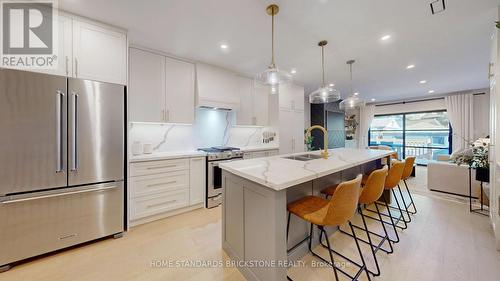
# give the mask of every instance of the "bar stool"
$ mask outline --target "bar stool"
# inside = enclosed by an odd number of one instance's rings
[[[393,217],[390,211],[393,207],[389,206],[385,196],[381,196],[381,197],[388,212],[388,214],[381,212],[380,213],[382,216],[390,218],[390,222],[383,220],[383,222],[387,224],[392,226],[395,233],[396,239],[389,238],[390,241],[394,243],[399,243],[399,236],[396,227],[402,229],[407,229],[407,222],[404,217],[403,212],[400,205],[395,193],[394,188],[397,187],[402,177],[402,175],[405,165],[405,161],[392,160],[391,167],[388,172],[385,182],[384,187],[385,190],[391,190],[392,193],[398,207],[394,209],[397,209],[401,215],[397,218]],[[377,211],[369,208],[364,209],[373,213],[377,213]],[[366,216],[376,220],[380,220],[370,216]],[[402,222],[404,226],[399,226],[399,222]],[[380,203],[375,202],[375,206]]]
[[[413,168],[416,158],[415,156],[407,156],[405,160],[405,167],[402,175],[402,179],[404,183],[411,202],[410,203],[409,205],[405,205],[407,212],[411,213],[412,214],[416,214],[417,212],[416,206],[414,202],[413,198],[407,184],[406,180],[410,178],[414,167]],[[413,207],[413,212],[407,209],[411,207]],[[398,186],[400,190],[401,193],[401,188]]]
[[[362,211],[361,206],[362,204],[366,206],[376,202],[381,197],[384,190],[385,182],[388,172],[388,165],[382,168],[374,171],[368,176],[364,182],[362,182],[363,187],[360,195],[358,207],[358,212],[360,213],[363,223],[364,228],[353,224],[353,227],[365,231],[367,235],[368,241],[358,237],[357,239],[371,246],[371,250],[376,266],[376,271],[368,270],[375,276],[380,276],[380,269],[376,255],[379,249],[387,253],[393,253],[393,248],[381,216],[378,206],[375,204],[379,219],[385,234],[385,236],[379,234],[371,231],[370,232],[366,223],[365,216]],[[333,195],[337,186],[333,186],[323,190],[322,193],[328,197]],[[370,233],[383,239],[377,245],[373,245]],[[390,250],[383,249],[382,246],[387,240]],[[341,232],[354,238],[352,234],[345,231],[339,228]],[[353,263],[357,262],[347,259]]]
[[[337,187],[333,197],[329,200],[316,196],[307,196],[291,203],[287,205],[288,212],[310,223],[310,228],[308,248],[312,255],[329,264],[333,268],[335,279],[339,281],[337,271],[339,271],[353,280],[357,280],[364,270],[369,280],[371,280],[358,240],[354,238],[359,255],[363,264],[354,277],[336,266],[333,257],[333,253],[325,226],[339,226],[348,222],[355,237],[354,230],[350,221],[355,214],[361,189],[361,183],[362,175],[358,175],[355,179],[340,183]],[[312,250],[313,225],[316,225],[320,231],[320,236],[319,238],[321,245],[323,233],[325,235],[328,252],[330,257],[330,262]],[[289,220],[287,226],[287,238],[289,230]],[[292,280],[289,276],[287,280]]]

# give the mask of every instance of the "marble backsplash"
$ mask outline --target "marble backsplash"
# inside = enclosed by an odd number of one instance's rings
[[[278,131],[270,127],[252,126],[235,126],[236,120],[234,111],[206,109],[199,108],[196,112],[196,119],[195,124],[152,123],[131,123],[129,129],[129,144],[131,145],[136,141],[143,143],[151,143],[153,147],[153,152],[191,151],[201,147],[222,146],[243,147],[264,145],[262,142],[264,132],[274,132]],[[278,137],[273,142],[278,144]]]

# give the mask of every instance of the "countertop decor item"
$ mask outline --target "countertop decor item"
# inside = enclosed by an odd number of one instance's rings
[[[150,143],[144,143],[143,146],[143,153],[145,154],[149,154],[153,153],[153,145]]]
[[[132,145],[132,154],[135,155],[141,155],[143,152],[143,147],[141,142],[139,141],[134,141]]]
[[[318,44],[321,48],[322,72],[322,82],[319,88],[313,92],[309,96],[309,102],[312,104],[318,104],[334,102],[340,100],[340,92],[336,89],[330,86],[325,83],[325,66],[324,51],[324,47],[329,43],[325,40],[318,42]]]
[[[278,69],[275,62],[274,41],[274,17],[278,14],[279,10],[278,5],[272,4],[267,7],[266,10],[267,14],[271,16],[272,20],[271,28],[272,28],[271,38],[272,36],[271,45],[272,52],[271,57],[271,62],[267,69],[260,73],[256,75],[255,80],[258,84],[270,87],[270,94],[279,94],[279,85],[290,82],[292,79],[292,75],[284,71]]]
[[[350,60],[345,63],[349,65],[350,71],[350,96],[340,102],[339,107],[341,110],[357,108],[361,107],[365,105],[365,101],[360,98],[358,92],[354,92],[353,89],[353,74],[352,67],[355,62],[355,60]]]

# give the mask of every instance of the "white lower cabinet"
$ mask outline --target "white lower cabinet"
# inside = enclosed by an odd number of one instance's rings
[[[193,158],[187,158],[131,163],[130,167],[129,190],[129,208],[130,225],[136,225],[158,219],[179,213],[183,211],[188,211],[197,207],[201,207],[205,197],[206,165],[205,157],[195,157]]]
[[[273,149],[269,150],[266,150],[249,152],[245,152],[243,156],[244,159],[251,159],[256,158],[269,157],[279,155],[279,150],[277,149]]]
[[[206,161],[205,157],[199,157],[197,158],[191,158],[190,161],[190,205],[195,205],[200,203],[204,203],[205,199],[206,181]]]

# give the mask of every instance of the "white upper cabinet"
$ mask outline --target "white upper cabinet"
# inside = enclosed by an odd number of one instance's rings
[[[72,52],[72,19],[66,16],[59,12],[58,18],[57,27],[57,45],[56,54],[57,58],[56,63],[56,68],[52,69],[34,70],[34,72],[38,72],[56,75],[67,76],[72,77],[72,63],[73,59]]]
[[[238,90],[240,97],[240,106],[237,112],[237,125],[248,125],[269,126],[269,92],[267,87],[255,87],[252,79],[241,77],[239,77]]]
[[[279,91],[279,102],[280,108],[300,111],[304,111],[304,88],[300,86],[290,83],[280,86]]]
[[[254,89],[253,102],[253,106],[254,112],[252,124],[262,126],[269,126],[269,89],[266,87],[257,87]]]
[[[182,123],[193,123],[194,119],[195,79],[195,66],[191,63],[169,58],[163,55],[135,48],[130,48],[130,76],[129,99],[129,118],[131,122],[159,122]]]
[[[239,81],[239,77],[234,73],[214,66],[203,64],[197,64],[196,68],[197,70],[197,87],[198,95],[197,106],[203,106],[233,109],[238,109],[240,105],[240,99],[238,87]]]
[[[73,19],[73,76],[79,78],[126,85],[127,79],[127,41],[126,34],[92,23]]]
[[[242,77],[238,77],[238,91],[240,98],[240,106],[236,113],[237,119],[237,125],[252,125],[254,119],[253,88],[253,80]]]
[[[130,74],[129,97],[129,120],[137,122],[163,122],[165,117],[165,88],[166,84],[165,67],[165,60],[164,56],[159,55],[130,47],[129,56],[130,54]]]
[[[166,88],[166,121],[177,123],[194,123],[195,91],[195,66],[191,63],[173,59],[167,57],[165,60]]]

